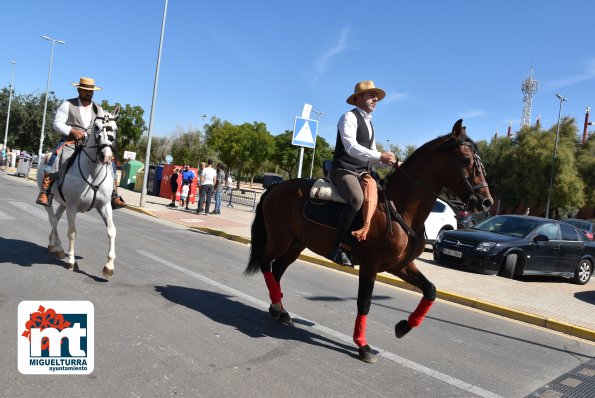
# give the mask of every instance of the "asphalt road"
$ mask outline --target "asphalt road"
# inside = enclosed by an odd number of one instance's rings
[[[422,326],[401,340],[394,337],[394,323],[407,317],[421,299],[419,294],[377,283],[368,322],[368,341],[380,352],[378,363],[371,365],[359,361],[351,337],[356,311],[357,279],[353,276],[299,261],[290,267],[283,280],[284,304],[294,317],[294,326],[281,326],[268,316],[268,295],[261,275],[247,278],[242,275],[250,249],[245,245],[201,233],[126,210],[114,212],[117,232],[115,277],[107,282],[100,273],[107,256],[107,238],[104,226],[96,212],[78,216],[76,250],[80,272],[72,272],[46,251],[49,229],[44,209],[34,204],[35,186],[18,181],[12,176],[0,175],[0,332],[3,337],[0,347],[0,396],[17,397],[48,395],[115,397],[129,396],[286,397],[290,396],[333,397],[470,397],[522,397],[595,356],[595,344],[445,302],[437,302]],[[89,376],[21,375],[17,367],[17,305],[24,300],[90,300],[95,306],[95,369]],[[66,243],[65,220],[61,222],[61,239]]]

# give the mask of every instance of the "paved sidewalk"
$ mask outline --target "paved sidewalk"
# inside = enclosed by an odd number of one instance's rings
[[[522,280],[514,280],[488,275],[475,274],[445,267],[433,262],[431,252],[427,249],[417,261],[418,268],[436,285],[438,298],[561,332],[589,340],[595,342],[595,276],[584,286],[573,284],[558,278],[526,278]],[[222,203],[220,215],[196,215],[196,203],[190,206],[194,211],[169,208],[170,199],[150,195],[146,195],[144,207],[140,207],[140,192],[119,188],[119,193],[130,206],[119,211],[135,211],[246,244],[250,244],[250,229],[254,214],[251,206],[235,205],[228,207],[228,203]],[[348,273],[357,274],[359,270],[339,266],[305,249],[300,259]],[[378,281],[409,290],[417,289],[388,273],[378,275]],[[22,179],[34,185],[36,169],[32,168],[28,178]],[[241,186],[245,189],[260,190],[256,187]],[[12,175],[16,170],[12,167],[7,174]]]
[[[541,278],[537,279],[511,280],[495,276],[475,274],[445,267],[433,262],[431,252],[427,249],[417,262],[418,266],[437,287],[439,298],[551,329],[593,341],[595,341],[595,277],[587,284],[583,286],[572,284],[561,279]],[[220,215],[196,215],[196,204],[190,206],[191,210],[176,209],[167,207],[171,200],[149,195],[145,196],[145,206],[140,208],[140,193],[120,188],[120,193],[129,205],[128,210],[138,211],[156,217],[240,242],[249,244],[250,236],[250,228],[254,215],[251,207],[233,204],[233,208],[222,202]],[[301,259],[346,272],[357,274],[357,270],[336,265],[307,250],[302,254]],[[416,290],[391,274],[384,273],[378,276],[379,281],[411,290]]]

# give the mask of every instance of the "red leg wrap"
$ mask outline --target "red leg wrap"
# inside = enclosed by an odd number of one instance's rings
[[[434,302],[432,299],[432,301],[422,298],[420,302],[414,312],[410,315],[408,319],[408,323],[411,328],[420,326],[425,317],[429,311]]]
[[[360,348],[368,344],[367,343],[365,335],[366,331],[367,315],[357,315],[354,329],[353,340]]]
[[[271,300],[271,303],[274,304],[281,302],[282,295],[280,285],[276,280],[271,272],[264,272],[264,277],[267,287],[269,291],[269,295]]]

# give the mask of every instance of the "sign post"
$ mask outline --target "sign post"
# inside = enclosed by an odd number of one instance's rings
[[[301,175],[303,159],[304,147],[311,148],[315,148],[318,125],[318,121],[300,117],[295,117],[292,144],[296,146],[300,146],[300,154],[297,178],[301,178]]]

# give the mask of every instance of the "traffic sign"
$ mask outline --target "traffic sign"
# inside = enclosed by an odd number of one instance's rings
[[[316,138],[318,125],[318,121],[299,117],[295,117],[294,128],[293,132],[292,145],[310,148],[315,148],[316,144]]]
[[[171,164],[172,160],[173,162],[173,157],[171,155],[167,155],[165,158],[165,159],[167,163],[167,164]]]

